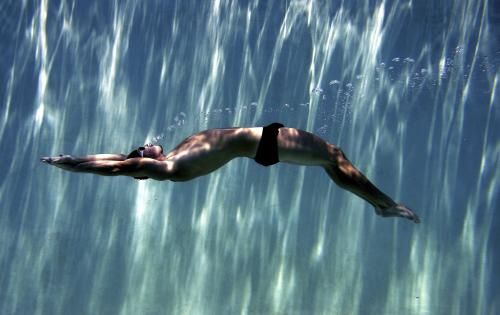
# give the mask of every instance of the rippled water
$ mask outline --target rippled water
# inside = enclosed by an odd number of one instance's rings
[[[500,157],[499,77],[500,57],[500,5],[496,0],[428,1],[187,1],[29,1],[7,0],[0,3],[0,97],[0,148],[3,153],[0,187],[0,314],[496,314],[500,312],[498,229]],[[234,126],[261,126],[275,121],[313,132],[342,147],[348,157],[384,191],[413,208],[422,218],[420,226],[402,220],[378,218],[368,204],[334,185],[321,169],[279,164],[266,169],[247,159],[235,160],[213,174],[185,183],[157,182],[67,173],[38,163],[38,157],[48,155],[126,152],[148,141],[172,147],[188,135],[204,129]]]

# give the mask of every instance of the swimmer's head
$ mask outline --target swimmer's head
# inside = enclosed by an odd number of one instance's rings
[[[141,157],[146,158],[159,159],[163,157],[163,147],[160,145],[147,144],[145,145],[140,147],[130,153],[127,157],[127,159],[132,158],[139,158]]]

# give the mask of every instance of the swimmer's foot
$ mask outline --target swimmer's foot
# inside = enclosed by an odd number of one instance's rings
[[[385,217],[400,217],[408,219],[416,223],[420,223],[420,220],[418,216],[410,209],[401,204],[396,204],[398,205],[390,206],[392,207],[382,208],[376,207],[375,210],[378,215]]]

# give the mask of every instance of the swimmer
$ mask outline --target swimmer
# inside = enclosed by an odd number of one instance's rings
[[[408,208],[394,201],[375,186],[348,160],[340,148],[311,133],[298,129],[285,127],[277,122],[264,127],[215,129],[202,131],[187,138],[165,155],[162,146],[149,144],[138,148],[127,155],[121,154],[100,154],[81,157],[74,157],[70,155],[61,155],[53,157],[41,157],[41,161],[68,171],[95,174],[107,176],[129,176],[138,179],[148,179],[178,181],[187,181],[211,173],[236,157],[247,157],[266,167],[281,162],[301,165],[320,166],[337,185],[357,195],[372,205],[378,215],[385,217],[400,217],[408,219],[416,223],[420,222],[418,216]]]

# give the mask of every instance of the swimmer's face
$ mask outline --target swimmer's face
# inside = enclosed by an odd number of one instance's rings
[[[161,156],[163,153],[163,149],[161,145],[146,144],[144,147],[145,147],[145,151],[146,150],[151,154],[149,155],[157,156]]]
[[[140,147],[130,153],[127,157],[127,159],[130,158],[142,158],[140,157],[161,160],[164,158],[163,153],[163,149],[161,145],[146,144],[146,145]]]

